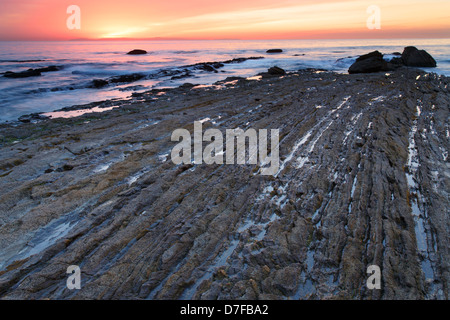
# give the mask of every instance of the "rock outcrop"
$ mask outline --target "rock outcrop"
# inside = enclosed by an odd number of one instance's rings
[[[357,73],[370,73],[384,71],[391,71],[403,66],[414,67],[436,67],[437,65],[436,61],[429,53],[424,50],[419,50],[415,47],[410,46],[405,48],[401,56],[392,58],[389,62],[384,59],[382,54],[378,51],[376,51],[360,56],[350,67],[348,71],[350,74]],[[394,55],[401,55],[397,51]]]
[[[450,282],[449,223],[448,217],[450,181],[448,174],[450,79],[415,69],[400,69],[387,75],[383,73],[349,75],[329,72],[304,71],[256,80],[237,79],[228,89],[197,88],[192,84],[173,89],[163,89],[134,94],[132,100],[100,102],[87,107],[121,105],[110,111],[68,119],[45,120],[34,124],[0,124],[0,299],[7,299],[422,299],[448,299]],[[260,165],[202,164],[173,164],[170,153],[177,142],[171,142],[172,131],[183,127],[193,134],[193,122],[202,120],[203,130],[216,129],[225,134],[225,129],[280,129],[280,166],[274,176],[261,176]],[[367,268],[373,264],[381,268],[381,290],[369,290]],[[67,268],[72,265],[81,267],[81,290],[69,290]]]
[[[147,51],[145,50],[139,49],[135,49],[133,50],[128,52],[127,54],[132,55],[140,55],[147,54]]]
[[[424,50],[420,50],[415,47],[411,46],[405,48],[402,54],[402,60],[405,66],[420,67],[436,67],[437,65],[436,61],[435,60],[429,53]]]
[[[267,53],[281,53],[284,51],[281,49],[270,49],[265,52]]]
[[[356,59],[355,63],[351,65],[348,71],[350,74],[359,73],[370,73],[389,70],[388,69],[387,61],[383,60],[383,55],[379,51],[375,51],[361,56]]]
[[[283,69],[279,67],[275,66],[273,67],[272,67],[268,69],[268,73],[271,75],[277,75],[279,76],[287,74],[285,73],[287,72]]]
[[[26,123],[35,122],[49,119],[49,117],[43,115],[38,113],[34,113],[34,114],[20,116],[18,120],[21,122]]]
[[[30,77],[41,76],[41,72],[38,71],[33,69],[28,69],[28,70],[20,72],[16,72],[8,71],[4,73],[4,77],[13,78],[23,78]]]
[[[191,77],[193,72],[199,70],[207,72],[219,73],[218,69],[223,68],[225,65],[230,64],[242,63],[248,60],[253,60],[264,59],[264,57],[241,57],[219,62],[204,62],[183,66],[181,67],[164,69],[155,74],[147,74],[137,73],[115,76],[105,79],[95,79],[90,82],[88,86],[90,88],[102,88],[108,85],[113,84],[129,83],[145,79],[159,79],[162,77],[171,77],[171,80],[184,79],[182,78]]]
[[[34,69],[29,69],[25,71],[19,72],[14,72],[8,71],[4,73],[4,77],[13,78],[23,78],[30,77],[41,76],[41,73],[46,72],[50,72],[57,71],[61,70],[61,67],[55,66],[48,66],[50,67],[46,67]]]

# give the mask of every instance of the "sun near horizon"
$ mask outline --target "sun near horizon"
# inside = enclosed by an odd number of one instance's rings
[[[59,0],[0,0],[0,40],[17,40],[132,39],[255,39],[259,40],[280,39],[330,39],[375,38],[450,38],[450,0],[440,0],[419,1],[413,0],[305,0],[301,1],[247,0],[233,0],[223,1],[201,0],[184,1],[178,0],[164,2],[140,0],[117,1]],[[67,9],[71,4],[80,7],[80,29],[70,30],[66,23],[69,16]],[[380,10],[381,29],[369,29],[366,23],[370,15],[366,9],[372,5],[377,6]]]

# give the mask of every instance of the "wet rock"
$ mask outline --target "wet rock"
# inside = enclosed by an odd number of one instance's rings
[[[274,286],[282,292],[286,296],[290,296],[294,294],[296,289],[298,285],[299,273],[299,268],[292,267],[288,267],[283,269],[276,272],[273,282]]]
[[[128,52],[127,54],[132,55],[140,55],[147,54],[147,51],[140,49],[135,49],[133,50]]]
[[[118,90],[123,92],[128,91],[142,90],[146,88],[145,87],[141,85],[133,85],[135,86],[130,86],[122,88],[119,88]]]
[[[196,84],[188,83],[184,83],[184,84],[180,86],[180,88],[185,89],[190,89],[196,86]]]
[[[281,49],[270,49],[265,52],[267,53],[280,53],[284,51]]]
[[[74,169],[74,166],[69,164],[65,164],[64,166],[63,164],[62,170],[65,171],[70,171]]]
[[[171,77],[171,80],[176,80],[185,78],[190,77],[193,75],[189,72],[185,72],[184,74],[176,75]]]
[[[223,64],[216,63],[212,64],[208,63],[202,63],[198,65],[197,64],[196,69],[207,71],[210,72],[219,72],[215,69],[218,68],[223,67]]]
[[[40,72],[37,70],[32,69],[28,69],[28,70],[20,72],[13,72],[9,71],[5,72],[4,77],[11,78],[23,78],[30,77],[41,76],[41,72]]]
[[[49,117],[42,114],[36,113],[32,113],[34,114],[24,115],[18,118],[19,121],[25,123],[27,123],[41,121],[49,119]]]
[[[91,87],[94,88],[101,88],[109,84],[110,83],[106,80],[100,79],[96,79],[92,80],[92,84]]]
[[[58,71],[62,69],[62,67],[56,66],[50,66],[48,67],[34,69],[37,71],[40,72],[53,72]]]
[[[129,75],[123,75],[110,78],[109,81],[111,83],[128,83],[137,81],[142,79],[146,76],[142,74],[131,74]]]
[[[50,67],[46,67],[34,69],[29,69],[25,71],[19,72],[15,72],[7,71],[4,75],[4,77],[13,78],[24,78],[28,77],[41,76],[41,73],[46,72],[52,72],[61,70],[61,67],[57,66],[48,66]]]
[[[446,131],[449,114],[448,78],[409,68],[401,68],[389,74],[354,75],[306,70],[281,77],[269,76],[255,81],[239,80],[229,88],[217,90],[199,88],[191,91],[192,83],[175,89],[154,90],[139,94],[140,101],[120,100],[90,104],[83,107],[120,105],[121,111],[44,122],[1,124],[0,132],[0,299],[178,299],[190,296],[196,299],[435,299],[447,299],[450,270],[448,226],[448,177],[444,173],[448,171],[448,140]],[[170,159],[162,163],[159,156],[169,154],[176,143],[171,140],[171,133],[181,127],[193,133],[193,121],[206,118],[203,128],[280,128],[280,168],[275,176],[261,176],[257,165],[174,164]],[[80,265],[82,273],[82,290],[66,291],[67,266]],[[372,264],[382,268],[382,290],[368,290],[366,269]],[[162,91],[171,99],[153,99]],[[416,220],[424,227],[416,229]]]
[[[404,65],[403,60],[401,57],[395,57],[393,58],[388,62],[395,65]]]
[[[361,56],[355,61],[355,63],[351,65],[348,71],[350,74],[361,73],[370,73],[384,71],[388,71],[388,66],[387,61],[383,60],[383,55],[379,51],[375,51]]]
[[[419,67],[436,67],[437,65],[435,60],[429,53],[424,50],[420,50],[415,47],[411,46],[407,47],[406,46],[402,54],[402,58],[403,62],[406,66]]]
[[[268,69],[268,73],[271,75],[277,75],[279,76],[287,74],[285,73],[287,72],[283,69],[276,66],[272,67]]]
[[[230,60],[223,61],[223,64],[227,64],[240,63],[244,62],[248,60],[255,60],[264,59],[264,57],[250,57],[246,58],[234,58]]]

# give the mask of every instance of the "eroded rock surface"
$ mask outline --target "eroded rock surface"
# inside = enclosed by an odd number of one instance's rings
[[[5,299],[235,299],[448,299],[449,279],[449,104],[449,79],[413,70],[396,71],[390,74],[346,75],[311,70],[257,81],[237,79],[223,89],[186,86],[170,90],[155,90],[122,102],[120,108],[97,114],[87,114],[77,118],[45,120],[36,124],[0,125],[0,298]],[[176,143],[169,140],[174,129],[185,128],[193,134],[193,121],[203,120],[203,129],[279,129],[281,165],[275,176],[260,176],[258,165],[174,165],[170,159],[170,152]],[[382,290],[368,290],[366,269],[369,265],[378,265],[382,272]],[[82,290],[66,289],[67,269],[72,264],[81,268]]]

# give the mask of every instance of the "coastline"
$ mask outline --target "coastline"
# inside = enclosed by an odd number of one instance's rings
[[[269,66],[278,66],[290,72],[308,68],[317,68],[346,73],[353,62],[358,56],[374,50],[380,50],[388,60],[396,56],[392,53],[401,52],[408,44],[427,50],[438,62],[437,68],[429,68],[425,71],[450,76],[450,63],[446,54],[450,45],[448,40],[399,39],[401,40],[321,41],[249,41],[175,42],[102,42],[88,43],[82,42],[66,43],[24,43],[19,49],[3,44],[3,51],[0,68],[0,74],[9,71],[19,73],[28,69],[39,70],[55,66],[61,70],[54,72],[43,72],[41,76],[13,79],[0,76],[1,121],[14,121],[20,116],[37,112],[47,112],[69,106],[116,98],[125,98],[133,91],[143,92],[155,88],[180,86],[185,82],[211,84],[226,77],[236,76],[247,77],[266,71]],[[264,59],[246,61],[242,63],[227,63],[221,68],[215,68],[213,64],[249,57],[264,57]],[[130,56],[125,53],[133,48],[142,48],[148,51],[148,55]],[[284,48],[282,53],[265,53],[270,48]],[[16,63],[7,63],[12,59],[21,61]],[[204,63],[208,61],[214,61],[210,66]]]
[[[0,124],[0,244],[3,248],[0,271],[0,298],[103,299],[128,298],[147,299],[334,299],[448,299],[450,272],[448,249],[448,157],[449,78],[410,68],[402,68],[391,72],[351,75],[318,70],[304,70],[280,76],[264,76],[257,80],[228,79],[207,87],[187,84],[174,89],[160,89],[134,94],[131,100],[111,100],[66,108],[62,111],[120,106],[111,110],[72,118],[44,120],[33,123]],[[275,177],[258,176],[256,165],[175,165],[170,161],[171,133],[179,127],[193,131],[193,123],[204,119],[203,127],[222,130],[237,128],[280,129],[281,168]],[[64,288],[64,266],[82,263],[85,290],[75,293]],[[362,288],[367,265],[383,266],[383,291]],[[29,281],[16,286],[26,276]]]

